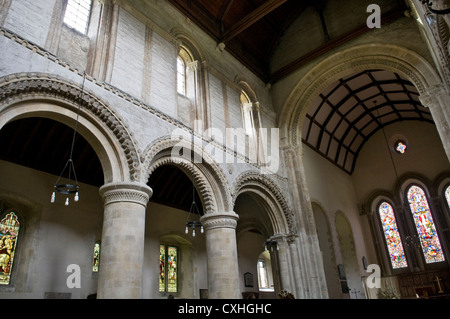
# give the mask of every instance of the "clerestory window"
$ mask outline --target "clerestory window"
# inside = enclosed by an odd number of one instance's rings
[[[92,0],[68,0],[66,11],[65,10],[64,23],[68,26],[76,30],[83,34],[87,33],[92,4]]]

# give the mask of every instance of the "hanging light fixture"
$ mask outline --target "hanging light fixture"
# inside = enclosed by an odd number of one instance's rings
[[[186,223],[185,234],[189,234],[189,229],[192,229],[192,236],[195,237],[196,235],[196,229],[200,228],[200,231],[203,235],[204,231],[203,226],[201,222],[200,221],[196,221],[194,220],[190,221],[189,218],[191,214],[195,214],[200,215],[197,205],[195,201],[195,188],[193,185],[193,201],[190,208],[187,218]]]
[[[195,214],[200,216],[200,213],[198,207],[196,203],[195,194],[195,188],[193,180],[192,183],[192,203],[190,207],[186,221],[185,228],[185,234],[189,234],[189,229],[192,229],[192,236],[195,237],[196,235],[196,229],[200,228],[200,232],[203,234],[204,233],[204,229],[202,223],[199,221],[193,220],[189,220],[191,214]],[[193,158],[194,147],[194,131],[192,131],[192,148],[191,155],[193,155],[191,158]]]
[[[82,100],[84,92],[84,88],[86,77],[86,73],[84,73],[81,93],[80,94],[80,99],[77,112],[75,125],[71,145],[69,158],[66,163],[62,171],[54,185],[54,190],[51,196],[51,203],[54,203],[56,199],[56,193],[66,195],[65,206],[69,206],[69,195],[74,194],[74,201],[78,203],[79,197],[79,185],[76,174],[73,159],[73,153],[78,124],[78,120],[81,107]],[[61,179],[67,170],[67,175],[68,183],[61,183]],[[74,182],[71,181],[73,175]]]

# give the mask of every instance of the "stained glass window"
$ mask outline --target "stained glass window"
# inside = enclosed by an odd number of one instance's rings
[[[182,95],[188,95],[188,88],[189,84],[196,85],[192,81],[192,76],[189,76],[189,66],[194,60],[194,59],[190,51],[186,47],[182,45],[180,48],[179,53],[177,59],[177,92]]]
[[[405,154],[406,150],[407,150],[407,146],[406,143],[402,142],[403,141],[398,141],[396,144],[395,148],[397,152],[401,154]]]
[[[167,291],[170,292],[177,292],[177,256],[177,248],[169,245],[168,249],[168,253],[167,266],[168,270],[167,283]]]
[[[172,246],[160,245],[160,264],[159,287],[159,292],[178,292],[178,251],[177,247]]]
[[[408,191],[407,195],[414,221],[419,237],[420,243],[422,248],[426,263],[440,262],[445,260],[439,239],[433,219],[425,193],[419,186],[411,186]]]
[[[165,277],[166,254],[166,248],[164,245],[160,245],[160,266],[159,285],[159,290],[160,292],[164,292],[165,290]]]
[[[94,244],[93,259],[93,266],[92,271],[94,272],[98,272],[99,270],[100,252],[100,244],[101,243],[97,242]]]
[[[379,207],[379,215],[381,222],[387,246],[389,253],[392,266],[395,269],[407,267],[407,263],[401,239],[393,209],[391,205],[386,202],[382,202]]]
[[[445,197],[447,201],[448,206],[450,209],[450,185],[446,188],[445,193]]]
[[[12,268],[20,226],[20,224],[16,215],[14,212],[9,212],[0,222],[0,284],[4,285],[8,285],[10,282]]]

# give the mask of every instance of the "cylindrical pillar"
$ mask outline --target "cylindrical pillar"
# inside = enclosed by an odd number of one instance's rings
[[[240,291],[240,285],[238,267],[237,251],[236,234],[236,230],[238,215],[233,212],[227,212],[225,213],[208,213],[201,217],[201,221],[205,231],[206,243],[208,281],[208,294],[211,299],[237,299],[241,298]]]
[[[143,259],[144,251],[145,213],[147,203],[152,194],[151,188],[144,184],[136,183],[111,183],[100,187],[100,194],[104,201],[104,215],[100,261],[97,297],[105,299],[118,299],[122,298],[133,299],[142,298]]]

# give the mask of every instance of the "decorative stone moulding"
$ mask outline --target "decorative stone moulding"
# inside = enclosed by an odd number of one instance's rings
[[[237,223],[239,217],[236,213],[232,212],[224,212],[222,213],[218,212],[209,213],[202,216],[200,220],[204,227],[206,231],[211,229],[220,228],[229,228],[236,229]]]
[[[131,202],[139,204],[146,206],[153,193],[152,189],[146,185],[138,183],[112,183],[104,185],[100,189],[100,194],[104,201],[105,206],[111,203],[120,202]]]
[[[290,208],[287,200],[280,189],[273,180],[266,175],[255,173],[257,172],[244,172],[237,178],[234,186],[233,199],[233,204],[240,193],[253,188],[263,189],[267,193],[269,194],[269,198],[272,197],[272,203],[267,203],[273,212],[271,212],[275,217],[277,222],[280,226],[280,232],[282,228],[286,232],[293,234],[297,232],[297,228],[294,215]]]
[[[132,135],[118,115],[113,112],[104,102],[97,98],[91,93],[84,90],[82,95],[81,87],[77,84],[69,82],[57,76],[53,75],[38,73],[22,73],[6,76],[0,80],[0,104],[7,105],[17,101],[23,100],[48,98],[53,101],[57,100],[66,102],[70,105],[77,106],[81,103],[81,110],[88,113],[94,118],[99,120],[108,128],[122,148],[123,153],[125,157],[129,172],[129,177],[131,181],[138,181],[140,176],[140,163],[139,158]]]

